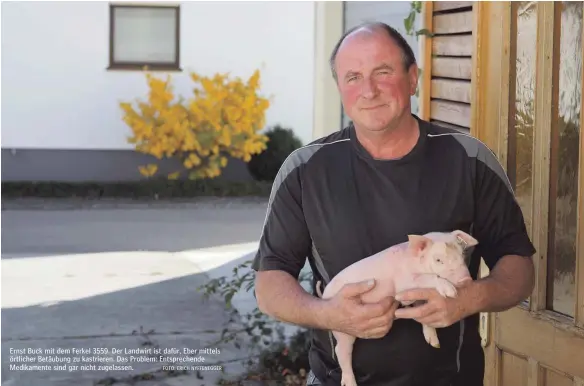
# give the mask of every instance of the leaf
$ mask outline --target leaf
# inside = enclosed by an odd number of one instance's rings
[[[175,172],[171,173],[168,175],[168,179],[171,180],[177,180],[180,175],[180,171]]]
[[[225,297],[225,301],[228,307],[231,307],[231,301],[233,297],[234,293],[235,292],[232,292],[228,293]]]
[[[146,177],[150,177],[154,175],[156,172],[158,168],[159,167],[155,164],[150,164],[148,165],[139,167],[139,170],[142,175]]]
[[[252,281],[250,281],[246,287],[246,291],[249,292],[251,288],[252,289],[254,286],[254,282]]]
[[[417,13],[421,13],[422,7],[422,2],[420,1],[413,1],[412,3],[412,7]]]
[[[427,29],[421,29],[416,32],[416,36],[423,35],[424,35],[428,37],[433,37],[436,35],[432,33]]]
[[[408,34],[410,34],[413,28],[413,24],[415,19],[415,13],[412,11],[404,21],[404,23],[405,29]]]

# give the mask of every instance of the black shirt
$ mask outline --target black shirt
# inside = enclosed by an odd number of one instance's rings
[[[313,142],[293,152],[282,165],[273,186],[259,247],[253,266],[255,270],[284,270],[296,278],[308,258],[314,274],[313,290],[317,279],[328,283],[333,276],[352,263],[396,244],[407,241],[407,235],[460,229],[473,235],[479,242],[472,252],[469,261],[470,274],[477,279],[481,255],[491,270],[501,256],[512,254],[531,257],[535,250],[527,234],[523,216],[504,171],[494,155],[485,145],[472,136],[426,122],[417,117],[420,130],[419,140],[411,152],[397,160],[376,160],[365,150],[357,139],[352,125]],[[449,327],[436,330],[442,347],[438,350],[425,342],[420,324],[412,320],[396,320],[384,339],[356,340],[353,351],[353,367],[359,386],[445,385],[476,386],[483,384],[484,360],[478,328],[478,314]],[[332,357],[328,331],[312,330],[310,355],[311,368],[324,385],[340,385],[341,370]]]

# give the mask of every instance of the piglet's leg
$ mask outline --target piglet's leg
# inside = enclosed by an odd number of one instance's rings
[[[432,327],[426,326],[428,325],[423,325],[422,327],[424,336],[427,343],[436,348],[440,348],[440,345],[436,329]]]
[[[337,342],[335,349],[336,354],[342,373],[341,386],[357,386],[356,380],[354,374],[352,364],[352,358],[353,346],[355,341],[354,337],[346,334],[334,331],[333,333]]]
[[[434,288],[444,297],[456,297],[457,293],[455,286],[448,281],[433,274],[424,274],[416,277],[412,286],[416,288]],[[440,348],[440,345],[436,329],[425,325],[423,325],[423,334],[427,343],[436,348]],[[409,301],[401,303],[405,305],[409,305],[415,301]]]
[[[450,282],[445,279],[437,277],[436,280],[436,285],[435,287],[438,292],[444,297],[448,297],[453,298],[457,296],[457,290],[455,286]]]
[[[423,274],[418,276],[414,279],[412,284],[409,288],[434,288],[444,297],[448,297],[453,298],[457,296],[457,292],[456,288],[452,283],[447,280],[440,277],[434,274]]]

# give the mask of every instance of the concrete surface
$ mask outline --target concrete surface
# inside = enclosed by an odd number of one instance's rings
[[[252,258],[265,216],[266,200],[222,200],[175,203],[135,203],[103,202],[97,205],[68,201],[34,203],[40,210],[28,210],[24,202],[3,202],[2,223],[2,386],[78,385],[87,386],[96,384],[177,386],[182,385],[211,386],[221,377],[240,374],[244,369],[241,360],[251,355],[245,341],[239,350],[232,343],[216,344],[219,333],[230,317],[221,298],[204,299],[195,289],[212,278],[231,275],[233,267]],[[205,362],[186,363],[190,366],[222,364],[227,375],[210,368],[184,375],[161,372],[161,362],[116,362],[117,356],[112,350],[139,349],[215,349],[220,352],[187,355]],[[114,358],[108,365],[132,366],[132,370],[107,371],[72,369],[84,363],[42,363],[52,365],[66,365],[64,370],[36,371],[10,371],[10,358],[19,360],[19,350],[40,350],[45,355],[71,361],[76,357]],[[243,314],[256,308],[251,291],[234,296],[233,305]],[[85,348],[90,354],[50,354],[51,349]],[[135,354],[136,358],[149,358],[148,354]],[[38,358],[37,353],[26,356]],[[90,351],[102,349],[94,354]]]
[[[266,213],[267,201],[262,199],[209,199],[171,202],[164,201],[153,202],[105,200],[101,201],[67,200],[7,200],[2,202],[2,258],[61,254],[132,251],[153,251],[172,252],[258,241]],[[44,210],[27,210],[32,207]]]

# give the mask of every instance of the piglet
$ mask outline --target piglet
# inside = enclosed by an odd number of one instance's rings
[[[406,290],[418,288],[435,288],[443,297],[456,297],[457,293],[456,287],[472,279],[464,259],[464,249],[478,244],[477,240],[463,231],[456,230],[452,232],[433,232],[422,235],[408,235],[408,242],[395,245],[373,255],[356,262],[340,272],[331,280],[322,293],[320,291],[320,282],[317,283],[317,294],[324,299],[332,298],[346,283],[355,283],[375,278],[376,284],[374,288],[361,296],[361,300],[365,303],[377,302],[385,298]],[[337,342],[334,348],[342,373],[341,386],[357,386],[352,366],[352,350],[356,338],[344,333],[332,331]],[[426,341],[434,347],[439,348],[439,342],[435,328],[423,325],[423,333]],[[410,303],[402,302],[405,306]]]

